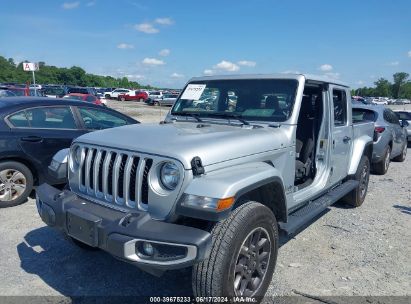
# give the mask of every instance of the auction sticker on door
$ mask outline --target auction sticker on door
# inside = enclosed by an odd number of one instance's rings
[[[181,99],[192,100],[199,100],[206,86],[205,84],[189,84],[186,88],[183,94],[182,93]]]

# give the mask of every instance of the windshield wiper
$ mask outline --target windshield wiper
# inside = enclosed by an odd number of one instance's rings
[[[203,122],[203,120],[198,117],[200,116],[196,113],[184,112],[175,112],[173,113],[172,111],[171,115],[186,116],[191,117],[195,119],[199,122]]]
[[[250,125],[250,123],[248,122],[239,115],[235,114],[227,113],[207,113],[206,115],[210,117],[226,118],[228,119],[232,118],[237,120],[241,122],[244,125]]]

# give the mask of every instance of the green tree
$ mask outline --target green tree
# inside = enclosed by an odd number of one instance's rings
[[[376,96],[387,97],[391,96],[391,87],[392,87],[391,83],[387,80],[383,78],[380,78],[375,82],[374,83],[376,87],[375,90],[375,94]]]
[[[395,98],[399,98],[401,91],[402,87],[407,83],[407,80],[409,76],[409,74],[404,72],[398,72],[400,73],[395,73],[393,76],[394,82],[392,86],[392,91],[394,99]]]

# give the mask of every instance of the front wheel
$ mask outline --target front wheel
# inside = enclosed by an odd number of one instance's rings
[[[229,217],[223,221],[216,224],[212,230],[212,247],[209,258],[193,267],[192,278],[193,294],[197,297],[238,296],[255,297],[264,295],[271,281],[275,266],[278,249],[278,230],[275,216],[269,208],[257,202],[248,202],[235,209]]]

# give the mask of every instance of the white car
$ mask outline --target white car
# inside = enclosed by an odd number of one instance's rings
[[[374,104],[379,105],[388,105],[388,101],[383,99],[375,99],[371,102]]]
[[[42,85],[38,84],[31,84],[29,87],[30,89],[34,89],[41,90],[42,89]]]
[[[152,100],[155,100],[162,99],[163,95],[164,94],[160,91],[149,91],[148,94],[149,95],[148,98]]]
[[[104,93],[104,97],[107,98],[117,99],[119,95],[126,94],[130,94],[132,91],[128,89],[121,88],[117,88],[119,89],[116,89],[111,92],[106,92]]]

